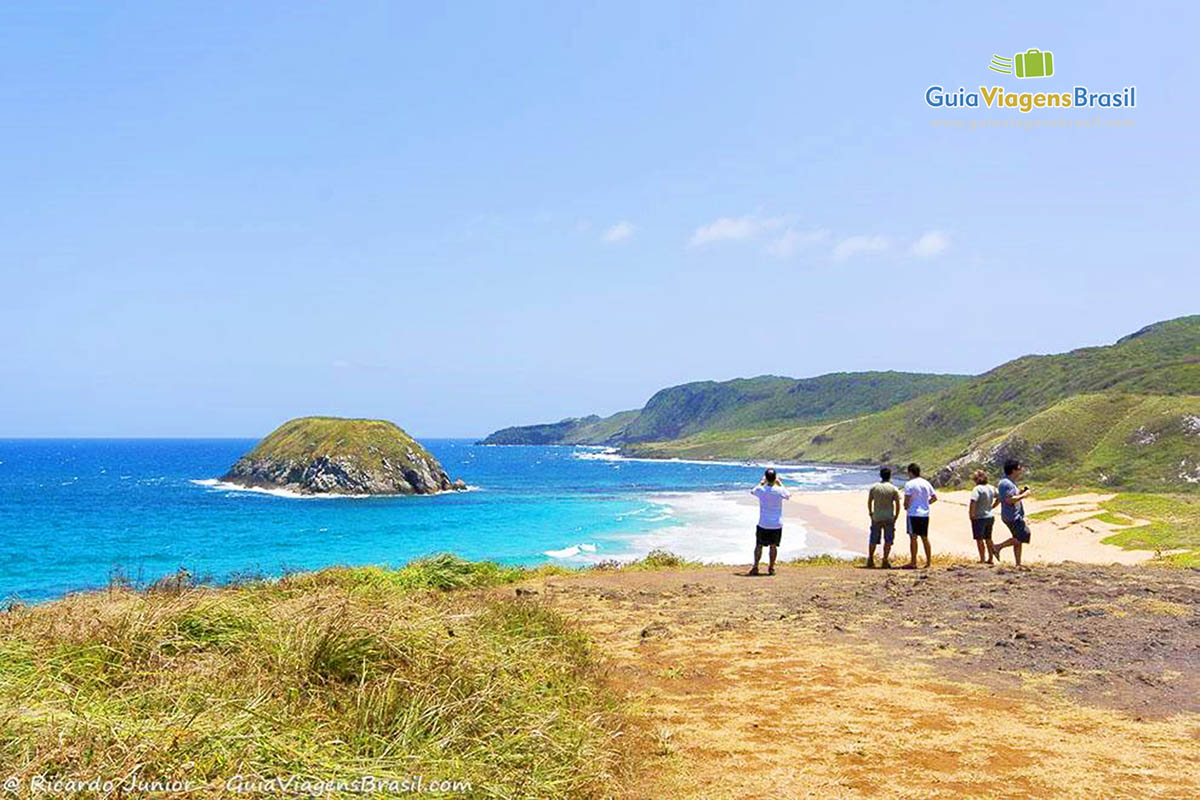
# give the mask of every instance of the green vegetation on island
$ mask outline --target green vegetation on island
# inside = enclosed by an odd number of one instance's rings
[[[254,449],[235,464],[222,480],[250,487],[278,488],[304,493],[382,494],[425,494],[466,487],[461,481],[452,482],[436,458],[398,426],[388,421],[329,417],[303,417],[286,422],[261,441]]]

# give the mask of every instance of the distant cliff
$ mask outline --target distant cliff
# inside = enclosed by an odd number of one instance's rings
[[[461,480],[453,483],[436,458],[395,424],[382,420],[348,419],[329,417],[303,417],[286,422],[266,437],[250,452],[236,462],[221,480],[248,487],[278,488],[308,494],[427,494],[466,487]]]
[[[584,444],[616,444],[628,425],[641,412],[634,410],[622,412],[603,419],[596,415],[586,417],[566,419],[556,423],[511,427],[494,432],[479,443],[486,445],[561,445]]]
[[[1062,354],[1023,356],[975,377],[875,413],[830,423],[794,425],[784,428],[747,425],[743,430],[708,430],[657,441],[624,445],[623,452],[644,457],[722,458],[875,464],[920,462],[937,484],[964,484],[974,468],[985,468],[995,479],[1005,459],[1014,457],[1029,465],[1032,480],[1144,491],[1200,491],[1200,314],[1152,324],[1110,345],[1083,348]]]
[[[612,445],[631,456],[903,465],[915,459],[938,484],[963,484],[976,467],[989,470],[994,480],[1005,459],[1015,457],[1029,465],[1034,480],[1149,491],[1200,491],[1200,314],[1152,324],[1113,343],[1059,354],[1023,356],[975,377],[888,372],[840,373],[800,380],[770,376],[719,382],[690,383],[661,390],[641,410],[604,418],[589,417],[548,425],[505,429],[483,440],[487,443]]]
[[[556,444],[615,445],[667,441],[708,431],[775,428],[843,419],[887,409],[925,393],[936,391],[966,380],[966,376],[918,374],[895,372],[834,373],[807,379],[767,376],[746,379],[695,382],[666,388],[654,394],[643,408],[606,417],[590,416],[553,423],[505,428],[486,437],[481,444],[544,445]]]

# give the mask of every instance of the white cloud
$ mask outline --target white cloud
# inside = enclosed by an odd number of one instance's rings
[[[766,245],[766,250],[769,254],[781,257],[789,257],[801,249],[824,241],[829,238],[830,234],[827,230],[798,231],[790,229]]]
[[[884,236],[865,236],[861,235],[846,238],[842,240],[834,247],[833,256],[835,260],[844,260],[860,254],[877,253],[886,250],[890,244]]]
[[[636,226],[629,221],[621,220],[604,231],[603,236],[603,240],[610,243],[622,241],[631,237],[636,232]]]
[[[764,233],[779,229],[788,223],[784,217],[771,217],[765,218],[752,215],[740,217],[722,217],[707,225],[702,225],[695,230],[689,241],[689,246],[695,247],[723,241],[742,241],[756,238]]]
[[[932,257],[940,254],[948,248],[950,243],[949,236],[939,231],[933,230],[925,233],[912,245],[911,251],[914,256],[925,258]]]

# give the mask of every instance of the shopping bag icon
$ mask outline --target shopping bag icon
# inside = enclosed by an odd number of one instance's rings
[[[1052,76],[1054,71],[1053,62],[1053,54],[1049,51],[1041,51],[1035,48],[1031,48],[1024,53],[1017,53],[1014,58],[1015,62],[1015,73],[1017,78],[1032,78]]]

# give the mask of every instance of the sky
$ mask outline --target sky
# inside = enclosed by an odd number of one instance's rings
[[[4,4],[0,19],[0,436],[261,436],[291,416],[326,414],[389,418],[419,436],[478,436],[500,427],[639,407],[658,389],[685,381],[878,369],[976,374],[1022,354],[1108,343],[1153,321],[1200,312],[1196,287],[1198,7],[1195,3],[798,4],[794,3],[37,3]],[[1136,85],[1137,108],[1086,110],[931,109],[924,100],[929,85],[1026,91],[1117,90]],[[1033,48],[1054,53],[1055,76],[1025,80],[988,71],[989,59]],[[1122,128],[936,128],[933,121],[1058,119],[1132,120]]]

